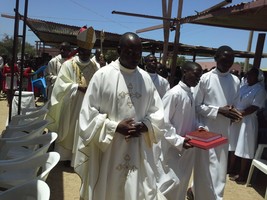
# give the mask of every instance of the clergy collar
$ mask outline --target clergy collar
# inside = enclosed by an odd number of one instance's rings
[[[79,66],[83,67],[89,64],[91,62],[90,58],[88,61],[84,61],[80,60],[79,56],[75,56],[74,59],[74,60]]]
[[[179,82],[178,84],[186,91],[190,91],[191,92],[190,86],[189,88],[184,82],[180,81]]]
[[[219,75],[220,76],[227,76],[229,73],[229,71],[222,73],[224,72],[220,72],[217,68],[216,68],[211,71]]]
[[[148,71],[148,74],[152,77],[154,77],[158,75],[157,73],[149,73]]]
[[[131,73],[136,71],[137,70],[137,66],[135,69],[130,69],[126,68],[120,64],[119,59],[118,59],[115,61],[118,65],[120,70],[127,73]]]

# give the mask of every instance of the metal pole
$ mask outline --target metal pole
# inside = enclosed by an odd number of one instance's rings
[[[10,86],[11,92],[11,97],[13,98],[14,94],[13,96],[14,89],[13,91],[14,71],[14,66],[17,60],[17,55],[18,37],[19,19],[19,0],[16,0],[16,6],[14,10],[15,11],[15,15],[14,30],[13,43],[12,62],[10,68],[11,66],[11,82]],[[9,122],[11,121],[12,109],[12,100],[11,103],[9,106],[9,116],[8,120]]]
[[[24,63],[25,47],[26,31],[27,16],[28,10],[28,0],[25,0],[24,14],[23,19],[24,19],[23,22],[23,29],[22,42],[21,57],[20,76],[19,93],[18,109],[18,113],[17,114],[19,115],[21,111],[21,102],[22,90],[23,74]]]

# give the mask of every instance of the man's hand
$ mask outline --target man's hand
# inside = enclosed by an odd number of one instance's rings
[[[183,145],[183,148],[188,149],[194,147],[194,146],[189,143],[190,139],[189,138],[185,138]]]
[[[86,92],[87,88],[87,87],[78,86],[78,90],[84,93]]]
[[[125,139],[128,139],[132,137],[139,137],[141,134],[141,132],[147,131],[147,127],[141,122],[135,122],[134,119],[130,118],[123,120],[118,124],[116,131],[117,132],[125,136]]]
[[[226,117],[231,119],[233,121],[238,121],[242,119],[242,113],[240,113],[237,109],[232,106],[226,105],[228,106],[220,107],[219,109],[219,113]]]

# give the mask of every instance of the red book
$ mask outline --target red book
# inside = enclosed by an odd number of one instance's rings
[[[228,142],[228,139],[225,137],[222,137],[218,138],[214,140],[209,142],[205,142],[193,139],[189,140],[189,143],[194,146],[199,148],[207,150],[208,149],[216,147],[222,144],[224,144]]]
[[[203,130],[198,130],[191,132],[187,134],[186,135],[187,138],[193,139],[205,142],[209,142],[219,138],[223,136],[222,135],[217,133],[207,131]]]

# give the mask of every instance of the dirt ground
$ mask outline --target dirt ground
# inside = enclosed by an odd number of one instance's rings
[[[77,174],[75,174],[72,168],[68,167],[63,163],[59,162],[57,166],[51,171],[48,177],[47,182],[50,187],[51,193],[51,200],[79,200],[79,190],[81,182]],[[253,183],[251,187],[247,187],[244,185],[239,185],[232,181],[231,182],[227,176],[226,188],[225,189],[224,200],[260,200],[264,199],[265,192],[267,183],[267,176],[262,173],[260,171],[255,174]],[[8,112],[7,102],[0,98],[0,130],[1,132],[5,129]]]

